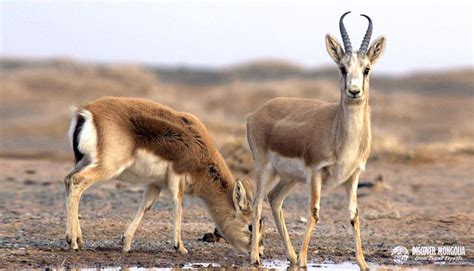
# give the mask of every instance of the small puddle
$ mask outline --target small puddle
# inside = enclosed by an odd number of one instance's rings
[[[312,263],[308,263],[308,267],[307,270],[331,270],[335,269],[340,270],[359,270],[359,267],[355,264],[348,262],[344,263],[338,264],[331,263],[321,264]],[[288,261],[270,260],[264,260],[258,270],[269,269],[285,270],[289,268]],[[190,263],[183,266],[182,269],[190,269],[213,268],[221,268],[220,264],[210,263]],[[230,268],[247,268],[251,268],[248,266],[233,266]],[[149,271],[146,269],[141,269],[129,269],[132,271]]]
[[[171,271],[180,270],[215,269],[224,270],[221,265],[213,263],[188,263],[181,267],[171,268],[155,268],[133,267],[112,267],[90,268],[84,268],[72,269],[78,271],[95,271],[99,270],[104,271],[150,271],[167,270]],[[358,266],[354,264],[350,263],[334,264],[314,264],[308,263],[308,270],[359,270]],[[258,270],[291,270],[286,262],[276,261],[264,261]],[[255,269],[248,266],[232,266],[228,269]],[[296,267],[295,270],[299,270]]]
[[[308,263],[307,270],[359,270],[359,269],[358,265],[349,262],[339,263],[341,264],[327,263],[310,263],[312,262]],[[262,264],[264,268],[285,270],[289,268],[288,262],[286,261],[270,260],[268,261],[263,261],[263,264]],[[296,271],[299,268],[295,268]]]
[[[217,269],[221,270],[225,269],[221,265],[214,263],[188,263],[181,267],[171,268],[155,268],[133,267],[112,267],[90,268],[84,268],[72,269],[79,271],[95,271],[99,270],[104,271],[144,271],[167,270],[173,271],[177,270],[204,269]],[[387,270],[410,271],[431,270],[435,269],[452,270],[469,269],[469,266],[443,265],[437,265],[403,266],[404,265],[394,266],[379,266],[375,264],[368,263],[371,270]],[[307,270],[359,270],[359,268],[356,264],[349,262],[345,262],[343,263],[308,263]],[[288,262],[276,260],[268,260],[262,262],[262,266],[259,267],[258,270],[292,270],[294,269],[289,267]],[[252,269],[248,266],[231,266],[230,269]],[[296,266],[294,270],[299,270]]]

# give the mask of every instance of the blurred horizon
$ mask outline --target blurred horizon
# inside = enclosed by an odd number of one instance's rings
[[[0,62],[28,62],[45,63],[49,62],[54,63],[70,63],[96,66],[121,67],[127,67],[129,66],[174,70],[210,71],[215,72],[244,68],[251,66],[259,66],[263,68],[273,68],[276,66],[304,71],[322,71],[333,70],[337,73],[337,67],[335,63],[323,63],[319,65],[310,66],[298,62],[280,58],[258,58],[245,60],[220,66],[207,65],[203,64],[161,63],[154,63],[134,61],[107,61],[84,59],[67,56],[53,56],[49,57],[18,55],[6,55],[0,54]],[[392,77],[396,78],[416,75],[431,74],[437,74],[445,72],[474,71],[474,62],[473,65],[463,64],[456,66],[442,67],[416,68],[412,70],[407,70],[395,72],[391,71],[381,71],[375,68],[373,73],[373,77]]]
[[[153,66],[203,68],[208,69],[222,69],[254,62],[284,62],[307,70],[335,65],[327,54],[324,44],[324,35],[329,32],[340,40],[338,28],[339,15],[348,10],[354,11],[345,20],[353,46],[358,48],[368,22],[358,14],[367,13],[374,21],[373,39],[382,34],[388,39],[385,55],[373,70],[378,74],[407,74],[416,72],[473,68],[472,39],[472,2],[430,2],[429,13],[424,2],[402,2],[372,3],[368,2],[348,3],[338,1],[334,3],[282,2],[271,3],[227,2],[222,3],[204,2],[181,3],[159,2],[63,2],[53,1],[43,2],[0,2],[1,21],[0,44],[0,56],[4,58],[39,59],[68,59],[81,62],[109,64],[135,64]]]
[[[283,59],[256,59],[235,63],[220,67],[200,65],[169,64],[116,61],[104,61],[88,60],[69,57],[49,57],[10,56],[0,55],[0,73],[15,70],[29,69],[33,68],[39,70],[53,68],[86,67],[93,67],[109,69],[135,69],[153,72],[164,83],[206,86],[225,84],[241,80],[246,81],[273,81],[293,79],[300,80],[317,80],[323,77],[338,82],[338,70],[335,63],[327,63],[315,66],[307,66],[303,64]],[[401,80],[413,78],[417,80],[421,78],[432,78],[435,80],[429,85],[439,83],[440,78],[454,76],[463,82],[468,81],[474,81],[470,78],[461,78],[465,74],[474,74],[474,65],[467,65],[442,68],[431,68],[400,72],[386,72],[375,69],[372,75],[372,84],[376,85],[387,80]],[[465,88],[461,91],[465,93]]]

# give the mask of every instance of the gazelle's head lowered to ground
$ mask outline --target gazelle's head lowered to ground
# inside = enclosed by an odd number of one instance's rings
[[[369,87],[369,78],[372,66],[383,53],[385,48],[386,40],[383,36],[377,38],[369,47],[373,26],[372,21],[369,16],[362,14],[360,15],[368,19],[369,24],[361,45],[358,51],[353,51],[350,39],[343,22],[344,17],[351,11],[345,13],[340,17],[339,26],[343,42],[344,49],[332,35],[326,34],[326,46],[329,54],[339,67],[341,78],[341,99],[348,104],[358,104],[367,100]]]
[[[83,240],[78,218],[79,204],[82,193],[94,183],[115,179],[137,184],[143,184],[147,186],[143,201],[135,217],[123,236],[123,251],[128,252],[131,248],[133,237],[144,215],[152,206],[161,191],[167,191],[171,196],[174,207],[174,222],[173,247],[181,254],[188,253],[181,238],[182,200],[185,193],[200,198],[204,203],[222,236],[238,251],[249,254],[252,237],[252,190],[248,181],[236,180],[227,166],[212,137],[203,123],[195,116],[189,113],[176,111],[164,105],[149,100],[121,97],[105,97],[81,106],[74,111],[70,132],[70,140],[76,159],[76,166],[65,179],[67,215],[66,239],[73,250],[83,247]]]

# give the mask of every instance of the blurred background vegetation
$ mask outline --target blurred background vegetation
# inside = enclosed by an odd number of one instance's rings
[[[20,157],[62,159],[73,159],[67,138],[70,115],[70,106],[81,104],[106,95],[139,97],[151,99],[180,110],[192,112],[204,121],[233,169],[248,173],[252,166],[251,158],[244,141],[246,116],[269,99],[280,96],[313,98],[336,102],[339,98],[339,79],[336,68],[331,66],[313,69],[308,69],[285,61],[270,60],[250,62],[219,69],[136,65],[109,65],[78,61],[70,59],[4,58],[0,59],[0,95],[1,99],[0,116],[0,155],[4,157]],[[442,159],[448,159],[460,154],[474,154],[474,127],[473,123],[474,111],[474,69],[458,69],[446,71],[424,72],[398,76],[376,76],[372,78],[370,103],[372,108],[373,142],[371,159],[385,160],[392,162],[432,162]]]

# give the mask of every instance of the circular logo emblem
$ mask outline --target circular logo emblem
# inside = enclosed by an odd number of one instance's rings
[[[395,263],[400,264],[402,264],[406,262],[409,256],[409,252],[408,251],[405,247],[401,246],[396,246],[398,247],[393,248],[391,254],[391,255],[393,258]]]

